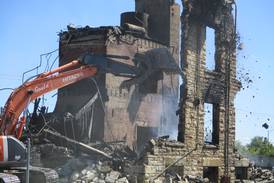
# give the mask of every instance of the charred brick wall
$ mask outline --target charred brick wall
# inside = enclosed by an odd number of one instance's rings
[[[73,124],[73,129],[72,128],[65,129],[69,126],[70,128],[72,124],[66,124],[63,117],[66,113],[75,114],[95,95],[97,91],[97,87],[93,81],[89,79],[84,80],[58,90],[57,102],[55,107],[54,114],[58,116],[61,116],[59,122],[58,127],[61,133],[70,137],[73,138],[72,134],[73,134],[72,130],[75,130],[76,135],[78,140],[83,140],[87,138],[87,134],[86,130],[82,130],[82,126],[85,121],[78,121]],[[97,54],[104,54],[106,50],[105,42],[108,29],[92,29],[88,28],[78,29],[74,29],[72,28],[67,31],[60,34],[59,49],[59,65],[63,65],[69,62],[78,58],[84,53],[90,52]],[[94,141],[103,139],[104,129],[104,107],[99,99],[95,101],[94,114],[95,112],[94,119],[93,130],[91,138]],[[105,75],[101,74],[96,76],[96,79],[101,92],[105,93],[106,90],[105,85]],[[85,119],[89,121],[91,119]]]
[[[163,100],[166,106],[173,106],[175,109],[177,105],[178,85],[176,75],[166,74],[158,81],[150,81],[149,85],[145,86],[144,85],[131,87],[129,91],[124,89],[122,91],[120,88],[121,83],[128,78],[116,77],[109,73],[96,76],[97,83],[100,89],[100,93],[103,97],[103,102],[99,97],[95,103],[95,107],[93,133],[93,140],[116,141],[125,140],[131,147],[136,147],[138,136],[144,136],[137,133],[139,127],[145,127],[152,132],[143,140],[142,144],[151,137],[156,135],[160,124],[161,118],[165,118],[169,122],[166,126],[170,125],[175,128],[177,124],[175,110],[163,116]],[[87,52],[98,53],[103,53],[109,55],[113,55],[127,57],[130,59],[124,62],[133,64],[132,60],[136,53],[143,52],[153,48],[166,47],[154,41],[138,37],[128,34],[115,35],[113,28],[103,28],[98,34],[94,29],[86,30],[79,30],[76,32],[69,32],[76,38],[71,40],[69,44],[66,44],[68,40],[66,39],[61,40],[60,47],[60,54],[62,64],[77,58],[83,53]],[[55,112],[59,114],[63,114],[67,112],[74,114],[96,93],[97,89],[94,83],[90,80],[86,80],[58,91],[58,99]],[[85,46],[82,47],[81,39],[85,40]],[[89,36],[92,40],[90,43],[87,41]],[[98,44],[93,40],[98,37]],[[153,129],[157,129],[153,135]]]
[[[127,78],[115,77],[110,74],[99,74],[96,78],[103,100],[98,98],[95,103],[92,137],[92,141],[118,141],[125,140],[130,147],[134,148],[141,147],[147,140],[158,135],[166,135],[166,133],[177,133],[177,128],[178,120],[175,113],[177,106],[179,82],[177,75],[171,74],[164,74],[162,78],[158,78],[156,82],[146,82],[139,86],[133,86],[129,91],[125,90],[120,90],[120,84]],[[159,1],[149,0],[143,5],[150,18],[149,27],[153,29],[153,34],[146,35],[134,34],[121,28],[108,27],[94,28],[87,27],[78,29],[72,28],[60,34],[60,66],[78,57],[83,53],[88,52],[113,55],[126,56],[130,58],[126,63],[133,63],[132,60],[135,54],[146,51],[153,48],[168,47],[178,64],[179,62],[179,40],[180,10],[179,5],[172,3],[166,3],[166,1]],[[87,79],[71,86],[66,87],[58,91],[58,97],[55,110],[55,114],[63,114],[70,111],[73,115],[78,112],[97,91],[96,85],[91,80]],[[160,19],[155,22],[159,17],[159,9],[152,9],[155,5],[162,8],[162,13],[165,14],[164,19]],[[81,129],[82,123],[89,123],[91,119],[86,119],[85,122],[75,122]],[[160,24],[156,27],[166,28],[157,30],[153,28],[155,23]],[[140,10],[140,5],[136,2],[136,9]],[[84,136],[78,140],[85,141]]]

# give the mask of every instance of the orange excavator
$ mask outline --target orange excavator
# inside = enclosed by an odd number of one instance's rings
[[[25,145],[19,140],[22,136],[23,132],[27,128],[26,123],[26,109],[30,103],[39,97],[51,91],[70,85],[86,78],[94,77],[99,73],[111,73],[116,76],[130,78],[130,79],[124,81],[121,85],[122,88],[128,88],[132,85],[136,84],[140,84],[151,77],[155,73],[161,73],[165,72],[180,73],[180,70],[169,51],[165,48],[156,48],[143,53],[137,53],[133,59],[132,58],[133,63],[129,63],[129,60],[117,61],[120,59],[126,59],[125,57],[110,55],[99,55],[87,53],[83,55],[78,59],[70,62],[51,71],[43,73],[27,81],[12,92],[5,105],[4,110],[0,117],[0,130],[1,134],[0,139],[0,167],[4,167],[1,169],[6,169],[9,167],[25,167],[27,158]],[[20,182],[14,174],[0,173],[0,182]],[[41,171],[44,177],[44,182],[56,182],[49,179],[47,174],[54,174],[56,173],[48,171]],[[59,177],[55,175],[51,177]]]

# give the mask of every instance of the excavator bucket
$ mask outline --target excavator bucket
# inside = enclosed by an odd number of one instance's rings
[[[131,88],[129,87],[135,84],[140,84],[147,80],[152,78],[153,75],[159,73],[157,74],[169,73],[182,75],[182,71],[178,65],[168,49],[166,48],[156,48],[140,53],[136,53],[134,57],[133,61],[135,65],[138,69],[139,74],[135,77],[131,79],[125,81],[121,84],[120,88]]]

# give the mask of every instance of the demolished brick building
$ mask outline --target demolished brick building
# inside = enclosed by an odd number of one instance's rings
[[[69,112],[76,116],[80,109],[82,118],[78,120],[80,127],[76,134],[80,134],[77,138],[82,141],[125,141],[134,149],[142,150],[144,143],[153,137],[161,135],[169,135],[178,129],[178,141],[158,140],[152,140],[143,152],[140,160],[133,168],[132,173],[137,176],[139,182],[155,180],[162,180],[169,171],[177,172],[180,176],[190,175],[210,178],[210,182],[232,181],[236,179],[235,172],[240,171],[246,174],[248,163],[242,163],[236,160],[236,154],[234,149],[235,137],[235,116],[234,99],[241,86],[240,82],[236,79],[236,43],[234,18],[232,13],[233,2],[226,0],[182,0],[183,8],[181,19],[181,50],[179,47],[179,39],[180,11],[179,6],[174,1],[162,0],[136,0],[136,11],[121,14],[121,27],[77,28],[70,27],[69,30],[60,34],[60,66],[71,60],[75,59],[84,52],[88,52],[133,58],[136,53],[143,52],[153,48],[168,47],[179,64],[179,52],[181,51],[181,59],[180,63],[184,74],[183,83],[179,88],[178,76],[170,74],[155,77],[153,82],[146,83],[142,86],[135,86],[129,90],[120,90],[119,86],[124,79],[113,77],[109,74],[102,74],[96,77],[96,83],[89,80],[82,81],[72,86],[59,90],[55,114],[63,114]],[[206,30],[207,26],[215,30],[215,68],[211,70],[206,69],[206,48],[205,41],[207,37]],[[205,141],[205,108],[208,104],[212,107],[211,134],[210,142]],[[179,119],[174,115],[178,105],[178,92],[180,87],[180,94],[179,108],[177,112]],[[94,105],[89,105],[87,110],[81,110],[87,106],[91,100],[95,101]]]
[[[63,115],[68,112],[76,116],[82,116],[74,127],[75,133],[71,133],[71,124],[66,125],[65,130],[67,134],[75,134],[77,139],[85,142],[90,141],[124,141],[134,149],[140,149],[146,141],[153,137],[163,134],[173,132],[175,137],[177,134],[177,129],[178,119],[176,115],[176,109],[178,105],[178,96],[179,80],[177,75],[173,74],[155,75],[153,80],[146,82],[139,86],[134,86],[127,90],[122,90],[119,88],[122,82],[126,79],[114,77],[110,74],[101,74],[96,77],[96,83],[90,80],[85,80],[73,85],[59,90],[57,102],[54,113],[58,115]],[[60,49],[59,56],[61,65],[79,57],[82,53],[89,52],[97,54],[113,55],[120,61],[128,57],[130,61],[137,53],[141,53],[153,48],[168,47],[173,55],[177,63],[179,63],[179,39],[180,9],[178,4],[170,1],[163,1],[153,0],[149,1],[139,0],[136,3],[136,11],[121,14],[121,27],[107,27],[89,28],[91,27],[77,28],[69,27],[67,31],[60,33]],[[95,100],[94,105],[87,106],[92,97]],[[82,115],[77,115],[80,111]],[[97,94],[97,86],[99,89]],[[59,124],[63,128],[63,124]]]

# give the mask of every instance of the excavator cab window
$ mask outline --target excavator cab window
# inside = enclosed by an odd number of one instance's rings
[[[23,161],[26,160],[26,148],[22,142],[14,137],[10,136],[8,136],[8,145],[9,155],[9,159],[10,161],[19,162],[23,160]]]

